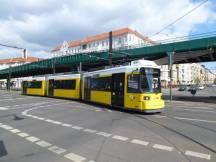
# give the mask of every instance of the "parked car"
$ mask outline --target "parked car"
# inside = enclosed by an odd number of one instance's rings
[[[179,91],[186,91],[187,90],[187,86],[180,86],[178,90]]]
[[[197,86],[198,91],[199,90],[203,90],[204,88],[204,86],[200,85],[201,86]]]
[[[195,86],[190,86],[188,90],[188,91],[197,90],[197,87]]]

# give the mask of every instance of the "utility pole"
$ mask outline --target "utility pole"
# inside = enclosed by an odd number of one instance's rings
[[[12,74],[11,69],[11,64],[9,67],[9,72],[6,85],[8,86],[6,88],[9,92],[11,88],[11,72]]]
[[[82,66],[82,62],[80,62],[78,70],[80,75],[80,99],[82,99],[82,93],[83,83],[83,79]]]
[[[52,66],[53,74],[57,73],[56,72],[55,65],[55,58],[56,57],[52,58],[51,62],[52,60]]]
[[[110,31],[109,34],[109,65],[111,68],[112,64],[112,55],[113,47],[112,46],[113,42],[112,35],[112,31]]]
[[[23,58],[27,58],[27,52],[26,48],[19,47],[11,45],[4,44],[0,43],[0,46],[7,47],[7,48],[11,48],[21,50],[23,50]],[[7,80],[7,90],[10,90],[11,82],[11,77],[12,69],[10,64],[9,69],[9,74]]]
[[[172,93],[172,89],[173,75],[173,58],[174,52],[168,52],[167,54],[169,58],[169,67],[170,81],[170,88],[169,86],[170,92],[170,100],[171,102],[173,98]]]
[[[25,49],[23,49],[23,58],[27,59],[27,50]]]

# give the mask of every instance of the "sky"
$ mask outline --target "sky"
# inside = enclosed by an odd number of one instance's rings
[[[51,56],[50,52],[55,45],[62,44],[64,40],[69,41],[81,39],[93,35],[108,31],[125,27],[129,27],[136,30],[144,35],[149,37],[154,40],[166,39],[178,36],[186,36],[205,32],[216,31],[216,0],[210,0],[201,7],[175,24],[171,26],[160,34],[155,36],[152,36],[165,26],[184,14],[199,4],[203,0],[123,0],[90,0],[92,1],[83,0],[13,0],[13,2],[6,0],[0,0],[0,43],[8,44],[26,48],[28,51],[28,55],[44,58],[47,58]],[[3,47],[0,47],[0,59],[11,57],[18,57],[22,55],[22,51]],[[216,62],[205,64],[209,68],[216,70]]]

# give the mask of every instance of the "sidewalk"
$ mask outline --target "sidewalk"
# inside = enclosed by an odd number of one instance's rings
[[[179,101],[190,101],[201,102],[212,103],[216,103],[216,96],[211,96],[205,97],[207,96],[176,96],[176,95],[172,97],[174,99],[172,100]],[[170,98],[169,95],[163,95],[163,98],[167,101],[169,101]]]

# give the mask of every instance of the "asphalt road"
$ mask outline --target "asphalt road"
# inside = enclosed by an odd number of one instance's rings
[[[101,106],[91,105],[75,101],[60,99],[47,98],[43,97],[23,96],[19,94],[21,92],[12,92],[0,91],[0,162],[68,162],[72,161],[77,162],[170,162],[197,162],[216,161],[216,105],[210,103],[175,101],[166,103],[166,107],[163,113],[147,115],[116,110]]]

